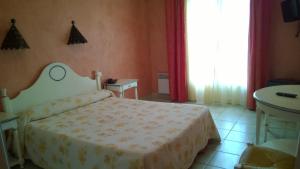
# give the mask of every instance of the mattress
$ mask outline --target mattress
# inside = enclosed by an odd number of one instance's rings
[[[46,169],[188,169],[191,165],[198,152],[205,147],[210,139],[220,139],[218,132],[207,107],[195,105],[153,102],[127,99],[122,99],[114,97],[110,97],[100,101],[43,119],[31,122],[26,125],[24,135],[26,152],[30,159],[37,165]]]

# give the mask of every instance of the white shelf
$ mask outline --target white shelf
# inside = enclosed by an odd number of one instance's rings
[[[294,156],[296,157],[297,155],[297,140],[289,139],[274,139],[276,140],[267,141],[266,143],[262,144],[262,146],[278,150]]]

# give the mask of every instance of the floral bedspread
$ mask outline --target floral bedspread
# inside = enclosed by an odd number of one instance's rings
[[[219,139],[219,135],[208,109],[204,106],[181,104],[152,102],[128,99],[122,99],[114,97],[109,97],[98,102],[43,119],[31,122],[25,126],[25,141],[26,153],[34,163],[43,168],[48,169],[188,169],[199,151],[205,147],[209,139]]]

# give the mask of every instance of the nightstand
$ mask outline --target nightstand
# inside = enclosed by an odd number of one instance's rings
[[[119,97],[122,98],[124,97],[124,92],[129,89],[132,88],[136,89],[135,90],[135,99],[138,99],[138,92],[137,88],[138,86],[137,79],[118,79],[116,83],[112,84],[107,84],[106,87],[109,91],[110,90],[114,91],[119,92]]]
[[[13,166],[19,164],[22,169],[23,167],[23,165],[24,161],[22,157],[21,152],[19,140],[19,137],[17,129],[17,121],[18,117],[15,115],[11,113],[8,113],[0,112],[0,142],[1,150],[3,154],[3,158],[5,166],[5,169],[8,169]],[[18,157],[18,159],[16,159],[12,157],[10,157],[7,151],[5,135],[4,132],[6,130],[13,130],[14,138],[14,139],[16,139],[17,148],[16,146]]]

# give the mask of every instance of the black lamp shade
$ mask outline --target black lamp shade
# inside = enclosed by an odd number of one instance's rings
[[[72,20],[72,25],[69,38],[68,43],[68,45],[72,44],[87,43],[87,40],[86,39],[79,31],[75,26],[75,22],[73,21]]]
[[[11,22],[12,24],[8,32],[7,33],[5,38],[1,46],[1,49],[24,49],[29,48],[29,47],[25,40],[22,36],[18,30],[15,25],[15,19],[12,19]]]

